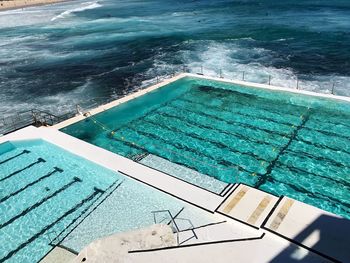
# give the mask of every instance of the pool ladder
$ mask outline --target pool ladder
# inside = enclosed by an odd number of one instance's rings
[[[195,231],[195,228],[190,219],[180,218],[178,217],[180,213],[184,210],[184,206],[175,216],[173,216],[170,210],[162,210],[152,211],[153,216],[155,225],[156,224],[160,224],[164,222],[166,220],[170,218],[170,221],[167,222],[167,225],[171,225],[171,226],[173,230],[176,234],[177,244],[179,246],[190,240],[194,238],[198,239],[198,237]],[[180,229],[176,221],[177,220],[187,221],[191,226],[190,228],[184,229]],[[182,241],[180,241],[180,233],[183,232],[188,231],[191,230],[192,234],[190,237]],[[165,216],[161,220],[157,220],[157,214],[165,214]]]

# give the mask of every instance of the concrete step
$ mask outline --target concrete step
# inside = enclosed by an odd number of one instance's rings
[[[248,186],[241,184],[234,190],[231,194],[217,210],[218,212],[238,221],[242,222],[246,224],[254,227],[259,228],[268,214],[272,209],[275,204],[278,200],[277,197],[270,194]]]

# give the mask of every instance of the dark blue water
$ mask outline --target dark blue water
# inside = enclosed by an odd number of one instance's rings
[[[334,81],[336,94],[350,96],[350,0],[324,1],[274,1],[270,0],[224,1],[168,1],[164,0],[138,1],[100,0],[102,1],[77,1],[0,13],[0,113],[7,115],[14,111],[35,108],[47,109],[56,112],[63,112],[71,108],[77,103],[85,105],[90,104],[93,97],[99,103],[115,98],[146,85],[157,76],[166,76],[185,66],[189,72],[198,72],[203,64],[205,74],[217,76],[222,68],[224,76],[231,78],[241,78],[243,70],[247,80],[264,83],[268,81],[268,75],[272,75],[272,84],[292,87],[296,87],[296,78],[300,78],[300,86],[304,89],[330,92]]]

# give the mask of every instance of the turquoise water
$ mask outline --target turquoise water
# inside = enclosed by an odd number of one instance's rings
[[[50,242],[66,227],[77,218],[100,197],[106,189],[122,178],[117,174],[66,152],[53,145],[40,140],[33,141],[9,142],[0,145],[0,234],[1,245],[0,252],[0,262],[36,262],[51,249]]]
[[[77,251],[95,239],[106,235],[148,226],[154,223],[151,211],[169,209],[174,216],[180,209],[185,208],[181,215],[193,221],[195,225],[205,224],[212,221],[201,211],[158,191],[152,189],[148,187],[72,154],[42,140],[7,142],[0,145],[0,262],[38,262],[55,245],[63,241],[66,246]],[[85,227],[84,231],[79,231]]]
[[[239,181],[277,195],[286,195],[350,219],[350,103],[283,92],[270,92],[255,88],[249,88],[218,82],[193,78],[184,78],[165,87],[134,100],[62,129],[64,132],[111,151],[131,158],[145,154],[152,154],[208,175],[225,182],[234,182]],[[104,129],[95,122],[104,124]],[[236,169],[236,173],[232,174],[232,169]],[[109,130],[115,131],[114,136]]]

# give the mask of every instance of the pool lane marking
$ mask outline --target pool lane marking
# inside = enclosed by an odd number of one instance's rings
[[[228,120],[217,115],[205,113],[205,112],[199,110],[195,110],[192,108],[191,110],[170,105],[167,107],[175,108],[173,109],[177,111],[181,110],[189,113],[194,114],[208,118],[214,119],[215,120],[224,122],[230,125],[238,126],[254,130],[259,130],[268,134],[272,133],[278,136],[283,137],[284,135],[288,135],[288,133],[280,132],[279,131],[266,129],[255,125],[253,125],[235,120]]]
[[[190,125],[197,127],[204,130],[215,131],[219,133],[224,134],[230,136],[234,136],[238,138],[239,139],[253,143],[275,147],[279,147],[281,145],[278,145],[264,141],[249,137],[243,134],[238,132],[234,132],[226,130],[216,127],[213,130],[213,126],[207,124],[196,122],[192,120],[186,119],[173,114],[169,114],[169,112],[158,111],[154,116],[157,117],[157,115],[163,116],[165,118],[169,117],[174,118],[187,123]]]
[[[0,162],[0,166],[1,165],[20,156],[24,154],[27,154],[31,152],[28,150],[23,150],[22,152],[14,156]]]
[[[263,199],[258,205],[254,211],[250,216],[247,221],[249,224],[254,225],[255,225],[257,221],[263,212],[269,204],[271,202],[272,198],[271,196],[266,195]]]
[[[82,182],[82,180],[80,178],[76,177],[74,177],[72,181],[60,188],[50,195],[42,199],[38,202],[22,211],[20,214],[18,214],[7,221],[1,224],[0,225],[0,229],[12,223],[19,218],[26,215],[28,213],[41,205],[45,202],[54,197],[60,193],[64,191],[74,184],[78,182]]]
[[[229,214],[237,204],[244,196],[249,189],[245,186],[243,186],[239,192],[234,196],[224,208],[223,211],[224,213]]]
[[[251,115],[241,111],[237,111],[233,112],[227,110],[229,109],[225,107],[222,108],[217,106],[209,105],[205,105],[202,103],[186,99],[176,100],[178,101],[184,101],[184,102],[193,104],[198,105],[205,108],[209,108],[215,111],[222,111],[223,113],[227,113],[235,115],[238,115],[250,118],[256,120],[261,120],[267,122],[274,123],[280,125],[289,126],[293,123],[285,122],[282,120],[276,120],[272,118],[261,116]],[[220,109],[224,109],[223,111]]]
[[[286,168],[287,169],[294,174],[297,173],[305,174],[305,175],[309,176],[320,177],[328,181],[331,181],[332,183],[339,184],[340,187],[344,187],[350,190],[350,183],[345,180],[338,178],[329,177],[325,175],[319,174],[317,174],[313,172],[305,170],[299,167],[294,166],[290,166],[280,161],[279,160],[275,167],[278,167],[282,169]]]
[[[58,172],[62,173],[63,171],[63,170],[57,167],[54,167],[54,170],[41,177],[34,181],[28,184],[16,191],[0,199],[0,203],[5,201],[11,197],[12,197],[18,194],[26,189],[31,186],[32,186],[46,178],[47,178],[54,174]]]
[[[42,162],[47,162],[44,159],[40,158],[38,158],[37,161],[30,164],[23,168],[12,173],[8,175],[3,178],[0,179],[0,183],[1,182],[15,175],[32,167],[37,164],[41,163]]]
[[[93,187],[95,191],[100,193],[100,196],[93,202],[88,206],[67,226],[58,234],[57,234],[55,238],[52,239],[50,243],[53,247],[59,244],[67,237],[91,214],[111,195],[124,183],[125,179],[118,179],[106,189],[102,190],[96,187]],[[57,242],[57,240],[63,233],[67,231],[71,226],[72,228]],[[73,225],[80,219],[81,219],[74,227]],[[101,200],[99,198],[103,197]],[[92,208],[90,211],[88,209]]]
[[[269,228],[274,231],[278,231],[277,230],[284,219],[292,206],[294,202],[295,201],[291,199],[287,199],[279,210],[277,214],[271,223]]]
[[[19,251],[34,241],[42,235],[48,230],[54,226],[60,221],[77,210],[87,202],[91,200],[98,194],[100,194],[101,190],[97,191],[96,190],[86,198],[81,201],[54,221],[48,225],[31,237],[25,242],[19,245],[18,247],[11,251],[6,255],[2,258],[0,258],[0,262],[4,262],[9,259]]]
[[[290,113],[290,112],[282,110],[282,112],[280,106],[279,109],[274,109],[266,107],[264,107],[264,105],[260,103],[260,105],[258,105],[259,110],[267,111],[267,112],[281,116],[282,118],[286,118],[286,116],[289,116],[293,118],[297,117],[299,116]],[[244,106],[248,108],[252,108],[251,104],[243,103],[240,101],[236,100],[232,103]],[[301,110],[306,108],[303,106],[301,106],[293,105],[294,108],[297,108]],[[192,95],[196,96],[196,93],[200,93],[201,91],[193,91],[188,94],[191,94],[192,92]],[[216,95],[213,95],[217,98],[221,99],[223,97],[220,97]],[[212,98],[213,94],[211,93],[210,95],[212,100]],[[216,91],[214,92],[218,93],[220,92]],[[251,99],[250,101],[247,103],[251,103]],[[229,90],[224,90],[227,91]],[[284,104],[283,106],[285,106]]]
[[[191,138],[195,140],[202,141],[208,143],[221,150],[224,149],[228,150],[232,153],[246,155],[258,161],[269,161],[261,157],[253,152],[244,152],[237,150],[222,142],[214,140],[208,138],[204,138],[201,136],[193,132],[186,132],[180,129],[176,128],[172,126],[165,126],[167,125],[157,123],[151,120],[143,120],[143,122],[150,124],[154,126],[157,126],[172,132],[177,133],[182,133],[182,134]]]
[[[140,130],[135,130],[130,128],[128,129],[134,132],[138,134],[137,135],[163,142],[164,143],[173,147],[180,150],[189,152],[212,160],[223,166],[229,166],[236,167],[239,171],[243,171],[249,173],[253,173],[247,170],[241,166],[231,162],[223,159],[219,160],[214,158],[211,156],[198,151],[185,145],[177,145],[158,136],[152,133],[145,132]],[[143,146],[137,144],[133,142],[127,140],[123,137],[120,138],[112,134],[112,139],[131,145],[131,147],[137,148],[151,153],[158,156],[160,154],[152,151]],[[177,151],[172,150],[164,148],[161,148],[162,150],[176,154],[177,156],[181,156],[187,158],[192,159],[198,162],[200,160],[193,158],[184,156],[184,155]],[[208,166],[212,166],[207,163],[205,164]],[[170,162],[178,163],[179,162],[173,161]],[[196,167],[192,168],[188,167],[192,169],[196,169]],[[219,167],[213,167],[217,169]],[[223,170],[227,170],[224,167]],[[157,148],[159,149],[159,145]],[[166,159],[168,158],[162,157]],[[178,147],[181,146],[181,148]],[[184,165],[180,163],[179,164]]]
[[[305,124],[309,119],[310,114],[309,109],[304,115],[303,113],[303,118],[301,118],[301,123],[297,126],[295,128],[288,141],[284,146],[280,148],[275,159],[270,162],[266,169],[266,173],[261,175],[260,176],[258,180],[255,184],[254,186],[255,188],[259,188],[268,181],[268,179],[270,176],[279,159],[288,148],[292,142],[292,141],[296,139],[300,130],[302,129]]]

